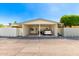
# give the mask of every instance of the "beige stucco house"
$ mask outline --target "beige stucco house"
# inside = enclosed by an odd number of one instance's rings
[[[58,36],[58,33],[62,33],[62,27],[61,29],[59,28],[61,25],[62,24],[51,20],[50,20],[39,18],[38,19],[34,19],[29,21],[21,22],[23,23],[13,24],[12,27],[16,28],[20,28],[21,29],[18,33],[19,35],[17,36],[25,36],[23,37],[28,36],[40,36],[38,37],[45,36],[56,36],[54,37]]]

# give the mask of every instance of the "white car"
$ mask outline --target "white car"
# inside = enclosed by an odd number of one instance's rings
[[[45,29],[44,34],[47,35],[51,35],[52,33],[52,31],[48,30],[46,31]]]

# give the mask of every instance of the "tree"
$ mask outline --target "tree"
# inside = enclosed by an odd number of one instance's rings
[[[11,23],[7,23],[9,24],[10,27],[11,25]]]
[[[61,17],[60,22],[65,24],[63,25],[66,27],[67,26],[71,26],[69,27],[74,26],[75,26],[79,25],[79,15],[65,15]]]
[[[16,24],[18,22],[14,21],[13,24]]]

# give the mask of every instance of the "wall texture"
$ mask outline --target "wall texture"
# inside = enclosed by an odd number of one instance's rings
[[[0,28],[0,36],[4,36],[13,37],[18,36],[17,31],[17,29],[15,28]]]
[[[79,28],[64,28],[64,36],[67,37],[79,37]]]
[[[6,36],[11,37],[22,36],[22,29],[21,28],[15,29],[17,28],[0,28],[0,36]],[[63,33],[64,37],[79,37],[79,28],[64,28],[64,29]]]

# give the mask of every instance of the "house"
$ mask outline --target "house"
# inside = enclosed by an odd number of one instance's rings
[[[18,36],[25,36],[23,37],[30,36],[40,36],[38,37],[43,36],[52,36],[57,37],[59,33],[63,33],[62,30],[63,32],[63,28],[60,29],[61,25],[61,23],[50,20],[39,18],[35,19],[29,21],[25,21],[17,24],[14,24],[10,25],[14,28],[20,29],[22,30],[18,30]]]
[[[75,26],[74,28],[74,26],[70,28],[71,27],[66,27],[62,26],[65,24],[57,22],[54,21],[41,18],[36,18],[38,19],[34,19],[27,21],[23,21],[25,22],[11,24],[8,26],[4,28],[0,28],[0,37],[15,37],[19,36],[24,37],[33,37],[31,36],[36,37],[56,37],[60,36],[67,37],[79,37],[79,27],[77,26],[78,27]]]

